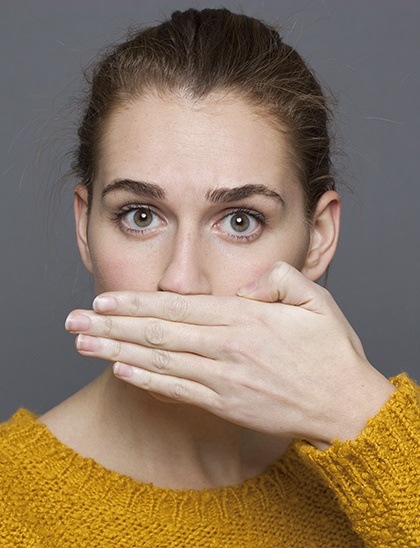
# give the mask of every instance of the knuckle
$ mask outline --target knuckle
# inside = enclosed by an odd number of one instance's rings
[[[164,340],[164,331],[162,323],[159,320],[153,319],[147,322],[145,331],[145,335],[146,341],[150,344],[154,346],[158,346],[163,344]]]
[[[273,266],[272,270],[270,272],[269,276],[270,282],[277,284],[282,282],[284,278],[290,274],[292,267],[288,263],[277,261]]]
[[[243,354],[244,348],[244,342],[240,340],[233,336],[224,339],[221,343],[221,349],[224,355],[229,356],[235,356]]]
[[[231,324],[246,326],[253,324],[255,317],[255,302],[246,300],[239,302],[235,299],[233,302],[229,303],[229,311],[231,315]]]
[[[182,383],[178,382],[174,382],[170,389],[169,394],[170,397],[175,400],[184,400],[186,397],[186,389],[184,385]]]
[[[226,416],[230,416],[233,414],[229,414],[231,407],[228,402],[227,402],[220,396],[218,396],[212,404],[213,409],[214,407],[215,414],[216,414],[222,417]]]
[[[166,303],[166,313],[169,320],[174,321],[181,321],[185,319],[188,309],[188,303],[186,298],[178,294],[168,296]]]
[[[239,325],[246,329],[248,334],[252,337],[255,333],[259,325],[265,325],[265,322],[268,321],[268,316],[266,307],[261,305],[266,303],[258,302],[256,305],[256,301],[250,301],[243,304],[249,307],[249,311],[245,307],[240,318],[238,318],[237,325]],[[242,331],[241,335],[242,341],[244,338],[244,331]]]
[[[112,317],[108,316],[103,316],[102,319],[103,323],[104,331],[105,336],[109,336],[111,334],[113,326],[113,322]]]
[[[322,286],[318,286],[317,291],[318,289],[319,296],[323,301],[327,305],[333,301],[333,298],[331,294],[326,288]]]
[[[130,296],[130,299],[128,299],[127,314],[136,317],[141,309],[141,300],[138,295],[134,294],[134,295]]]
[[[122,347],[121,341],[117,340],[114,340],[111,346],[111,355],[110,357],[112,361],[120,361],[121,357],[121,353]]]
[[[147,391],[152,389],[153,388],[152,383],[152,375],[150,371],[144,371],[143,375],[142,373],[141,385],[143,389]]]
[[[321,290],[322,293],[327,300],[333,299],[332,295],[328,289],[324,287],[320,286],[319,286]]]
[[[170,360],[170,357],[168,352],[160,349],[157,349],[152,351],[152,363],[153,367],[161,372],[165,371],[166,370]]]

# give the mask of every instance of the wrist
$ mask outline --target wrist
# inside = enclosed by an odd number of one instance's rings
[[[346,382],[346,386],[336,392],[329,416],[328,424],[324,424],[320,431],[326,434],[314,439],[306,440],[318,449],[323,450],[329,447],[334,440],[347,441],[354,440],[364,429],[369,419],[375,416],[386,403],[395,389],[394,385],[367,361],[362,368],[363,373],[358,375],[354,380]]]

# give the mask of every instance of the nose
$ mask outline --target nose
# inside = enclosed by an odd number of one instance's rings
[[[191,233],[178,234],[173,243],[170,255],[168,256],[165,270],[158,284],[158,290],[163,291],[167,291],[182,294],[211,294],[211,286],[206,269],[206,252],[200,238]]]

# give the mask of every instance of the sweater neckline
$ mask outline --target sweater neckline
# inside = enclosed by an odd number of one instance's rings
[[[91,457],[86,457],[76,451],[62,442],[49,430],[47,426],[36,419],[40,416],[24,408],[19,408],[11,418],[10,423],[19,423],[25,434],[34,441],[34,451],[38,453],[39,457],[47,462],[55,455],[57,459],[75,467],[80,470],[84,470],[91,478],[101,482],[106,482],[116,488],[120,487],[131,492],[148,491],[153,490],[156,496],[165,497],[169,495],[192,498],[200,498],[206,495],[215,496],[241,496],[255,490],[259,491],[263,488],[278,482],[280,476],[291,470],[295,469],[298,457],[295,447],[296,441],[292,442],[283,454],[260,474],[246,479],[242,483],[225,486],[199,489],[173,489],[158,486],[152,483],[139,481],[129,476],[120,473],[106,467]]]

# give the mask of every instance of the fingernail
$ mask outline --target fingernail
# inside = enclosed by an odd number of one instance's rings
[[[237,292],[238,297],[239,296],[243,296],[251,293],[257,288],[258,282],[259,281],[255,281],[245,286],[240,288]]]
[[[76,346],[78,350],[90,352],[97,352],[100,348],[100,343],[98,338],[86,335],[79,334],[76,341]]]
[[[76,315],[72,315],[70,314],[67,318],[65,324],[65,328],[69,331],[76,332],[87,331],[91,326],[91,322],[89,317],[80,314]]]
[[[133,367],[123,363],[116,362],[113,366],[113,371],[116,376],[121,377],[130,378],[133,374]]]
[[[93,309],[97,312],[109,312],[115,310],[117,306],[117,302],[115,298],[114,297],[106,296],[97,296],[93,302]]]

